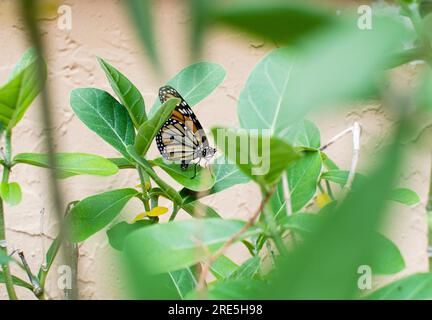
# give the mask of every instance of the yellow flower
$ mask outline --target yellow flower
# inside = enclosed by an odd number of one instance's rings
[[[169,210],[168,208],[159,206],[154,208],[149,211],[143,212],[139,214],[134,218],[133,222],[135,222],[143,219],[146,217],[157,217],[167,213]]]
[[[323,208],[324,207],[329,203],[332,201],[330,197],[327,193],[322,193],[318,195],[316,199],[316,203],[319,208]]]

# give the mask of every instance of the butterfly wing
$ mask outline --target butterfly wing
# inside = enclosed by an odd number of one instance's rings
[[[209,147],[208,141],[203,129],[200,123],[191,108],[179,93],[173,88],[169,86],[163,86],[159,91],[159,97],[161,102],[163,103],[171,98],[179,98],[181,101],[176,107],[172,114],[171,119],[176,120],[184,124],[188,129],[192,131],[199,145],[205,148]]]

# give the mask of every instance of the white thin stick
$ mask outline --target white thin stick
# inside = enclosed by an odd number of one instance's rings
[[[348,190],[350,190],[354,179],[357,166],[359,157],[360,146],[360,142],[361,128],[358,122],[354,122],[353,127],[352,125],[353,143],[353,151],[351,164],[349,174],[347,180],[347,182],[344,187]]]
[[[292,215],[291,197],[290,193],[289,186],[286,173],[284,173],[282,177],[282,181],[283,193],[284,196],[287,213],[288,216]]]
[[[352,132],[354,126],[351,126],[338,134],[332,138],[329,142],[320,148],[321,151],[323,151],[346,135]],[[356,124],[357,122],[353,123]]]

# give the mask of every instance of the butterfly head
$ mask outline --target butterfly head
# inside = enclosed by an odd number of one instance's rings
[[[172,98],[181,98],[180,94],[172,87],[167,85],[168,86],[164,86],[159,89],[159,98],[161,102],[162,103],[163,103],[169,99]]]
[[[202,149],[201,154],[201,158],[208,160],[214,156],[216,152],[216,149],[211,147],[206,147]]]

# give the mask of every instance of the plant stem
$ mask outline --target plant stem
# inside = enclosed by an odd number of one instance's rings
[[[11,146],[11,134],[8,130],[5,135],[5,162],[3,166],[3,171],[2,182],[8,182],[10,173]],[[2,265],[3,272],[5,280],[6,289],[10,300],[17,300],[16,292],[14,288],[12,276],[8,265]],[[6,229],[4,214],[5,214],[4,209],[3,201],[4,200],[0,199],[0,240],[5,240],[5,245],[0,248],[1,251],[5,254],[7,254]]]
[[[174,221],[179,211],[180,207],[176,204],[174,202],[173,207],[173,211],[169,219],[169,221]]]
[[[149,212],[151,209],[149,203],[149,197],[146,184],[149,183],[149,177],[138,164],[137,166],[137,172],[138,170],[141,185],[142,193],[143,194],[142,199],[144,206],[146,212]]]

